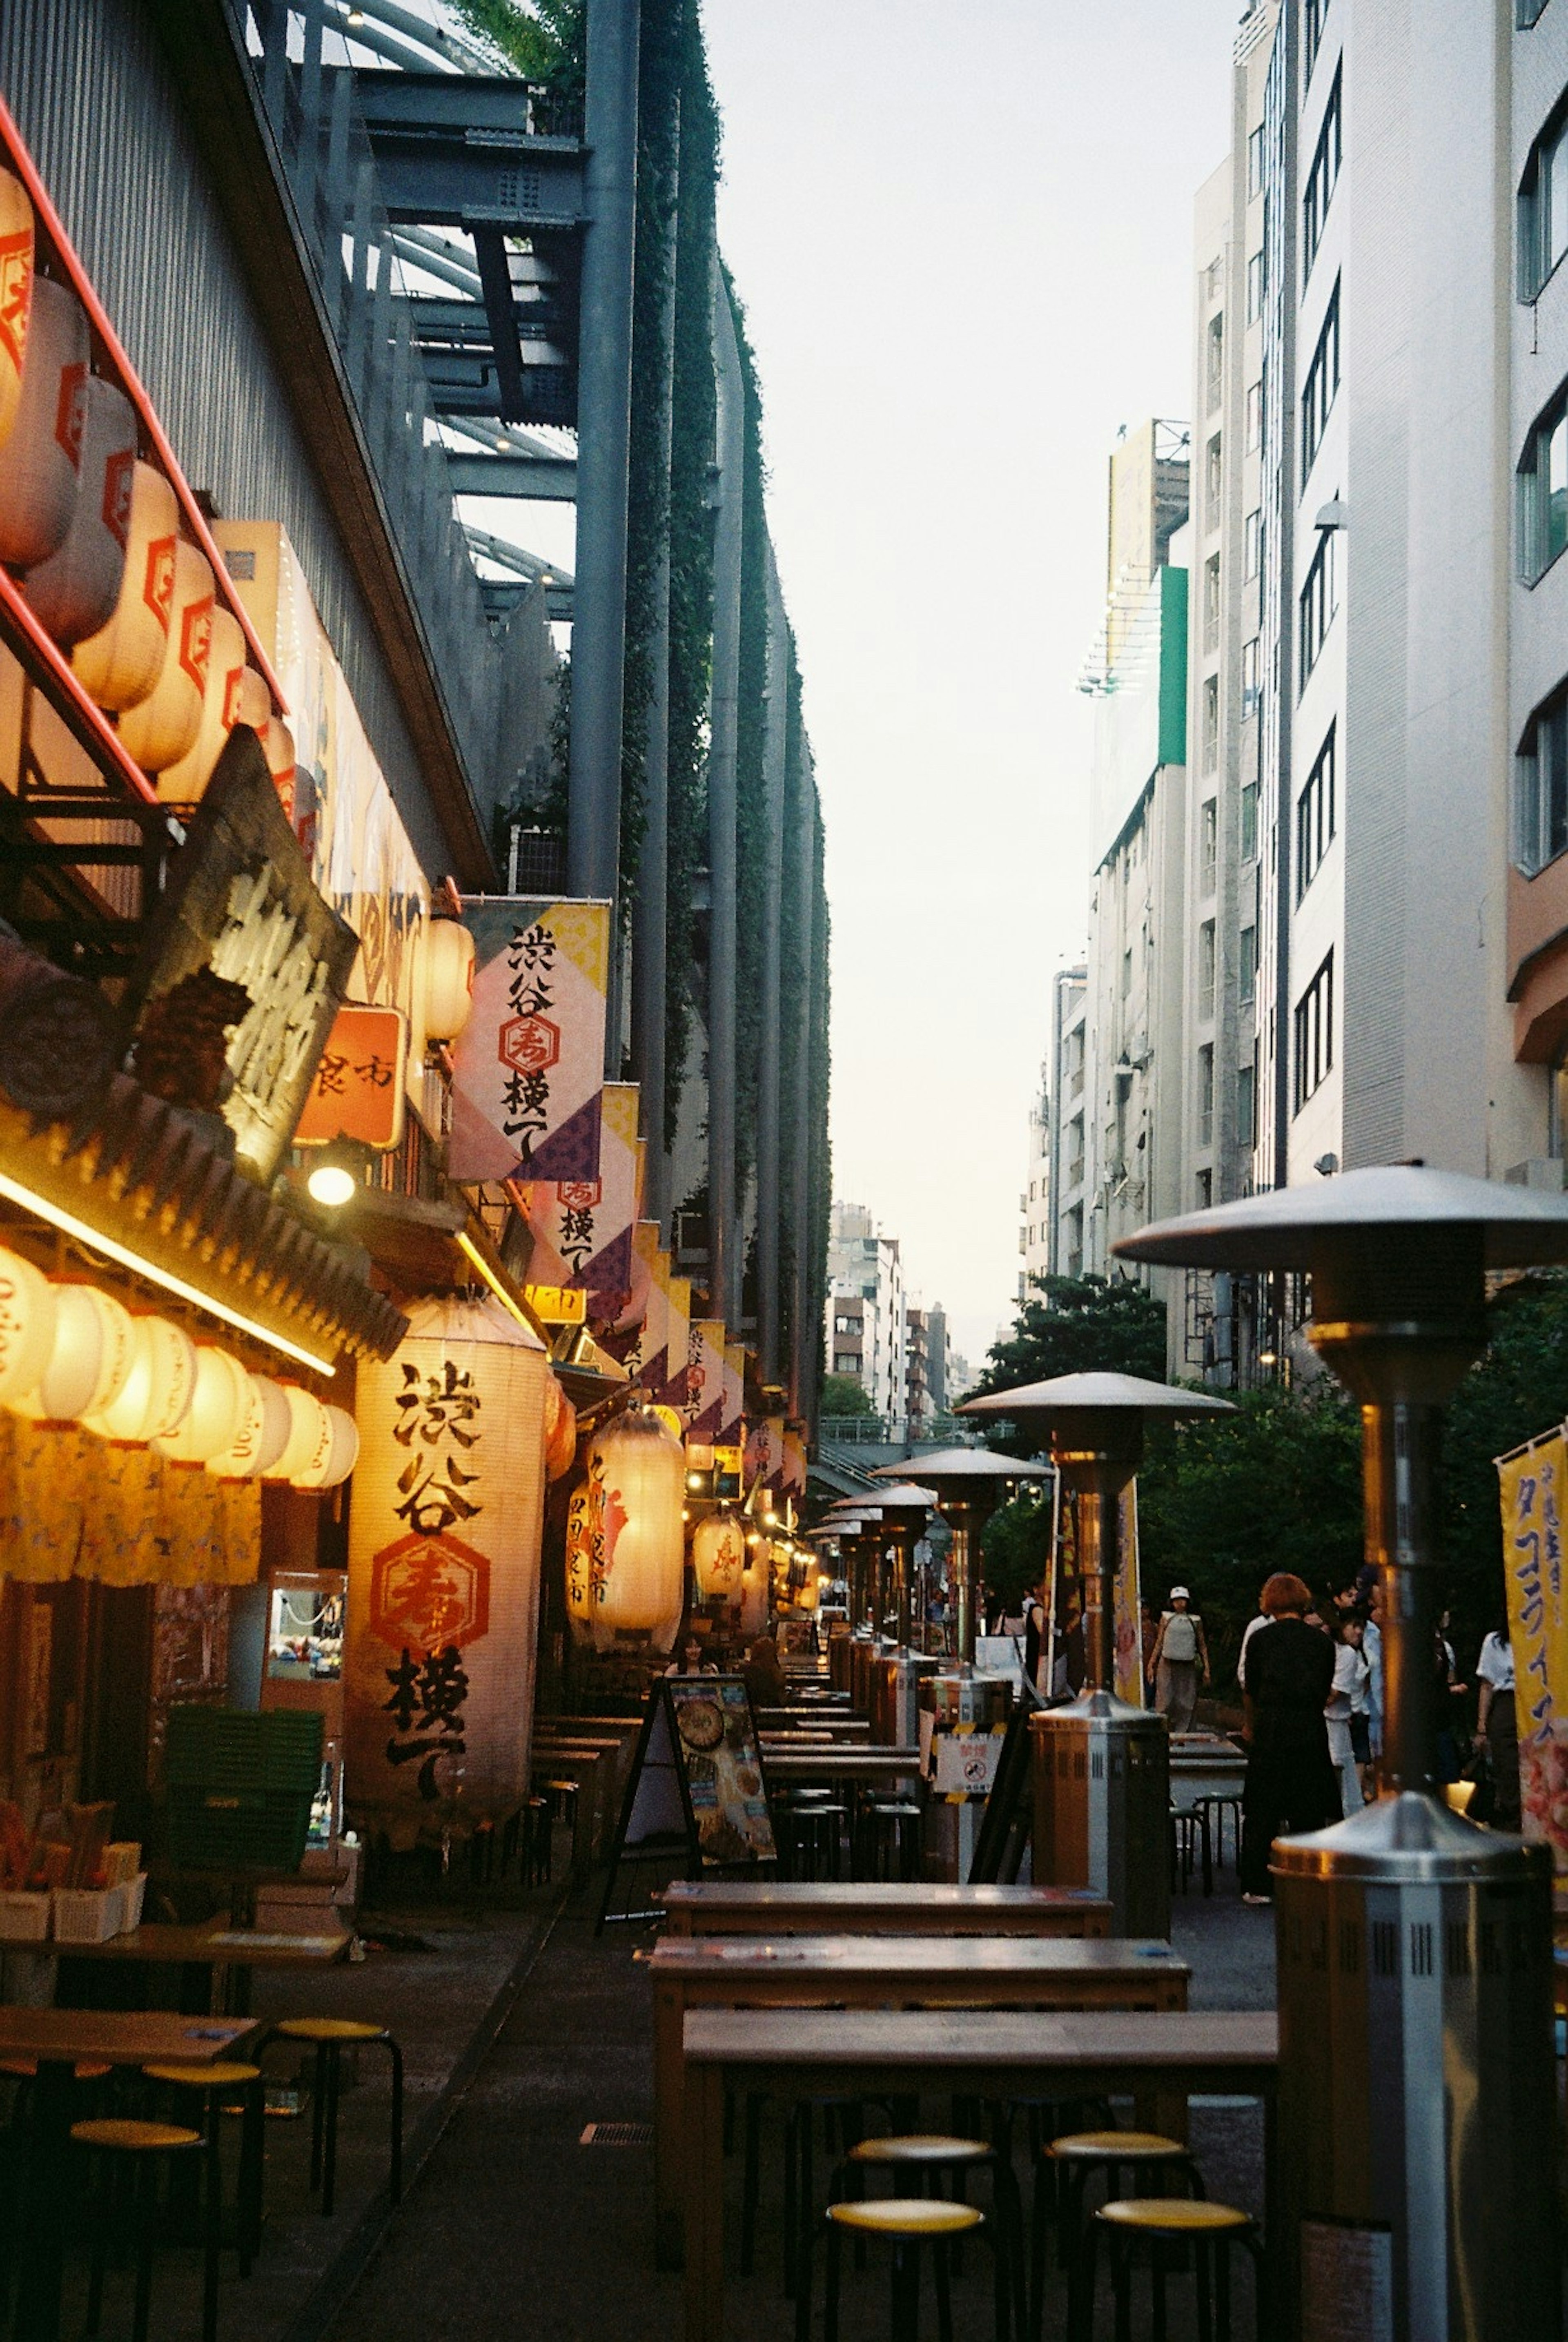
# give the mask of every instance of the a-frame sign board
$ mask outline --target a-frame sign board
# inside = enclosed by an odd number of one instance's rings
[[[993,1785],[986,1800],[967,1881],[971,1884],[1015,1884],[1033,1831],[1033,1783],[1029,1724],[1031,1713],[1044,1704],[1026,1687],[1024,1701],[1014,1709],[1006,1731]]]
[[[595,1933],[615,1921],[651,1922],[662,1916],[656,1908],[610,1909],[622,1865],[654,1862],[684,1869],[686,1877],[766,1870],[778,1862],[756,1726],[744,1682],[740,1677],[663,1676],[652,1687],[622,1807]]]

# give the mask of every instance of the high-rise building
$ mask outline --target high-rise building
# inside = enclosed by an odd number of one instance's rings
[[[834,1372],[856,1375],[878,1414],[901,1417],[906,1411],[908,1375],[906,1302],[899,1240],[880,1233],[869,1210],[862,1205],[834,1204],[831,1216],[827,1268],[828,1347]]]
[[[1086,1099],[1087,1070],[1087,966],[1082,965],[1056,972],[1052,982],[1051,1039],[1047,1083],[1056,1100],[1056,1113],[1051,1126],[1048,1173],[1048,1213],[1047,1274],[1077,1277],[1084,1266],[1089,1126]]]
[[[1020,1193],[1020,1210],[1018,1297],[1020,1304],[1038,1293],[1040,1282],[1049,1271],[1052,1205],[1052,1150],[1051,1069],[1049,1061],[1041,1066],[1037,1092],[1029,1107],[1025,1186]]]

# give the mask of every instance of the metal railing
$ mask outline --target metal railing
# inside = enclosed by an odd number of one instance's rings
[[[818,1445],[894,1446],[924,1444],[932,1446],[961,1444],[978,1445],[972,1422],[945,1414],[910,1416],[876,1415],[822,1417],[818,1426]]]

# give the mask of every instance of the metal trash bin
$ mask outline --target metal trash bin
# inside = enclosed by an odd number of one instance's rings
[[[1169,1844],[1169,1736],[1164,1716],[1135,1708],[1100,1689],[1032,1717],[1034,1803],[1033,1875],[1038,1883],[1085,1887],[1112,1902],[1114,1936],[1169,1937],[1171,1920]]]
[[[932,1880],[962,1884],[968,1879],[977,1837],[1003,1738],[1015,1702],[1012,1677],[963,1665],[947,1665],[925,1679],[919,1687],[919,1708],[931,1718],[932,1741],[923,1836],[924,1875]]]
[[[872,1674],[871,1738],[874,1744],[894,1748],[912,1748],[919,1744],[919,1693],[922,1681],[934,1673],[940,1665],[939,1658],[894,1647],[874,1660]]]

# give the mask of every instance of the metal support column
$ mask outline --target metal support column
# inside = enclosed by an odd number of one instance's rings
[[[708,783],[710,900],[707,1012],[708,1062],[709,1315],[739,1324],[739,1266],[735,1239],[735,1150],[737,884],[736,766],[744,466],[744,382],[728,294],[714,251],[713,335],[717,380],[718,503],[714,533],[713,666]]]
[[[587,30],[585,212],[580,306],[576,552],[572,663],[567,868],[569,891],[575,896],[615,899],[618,892],[635,205],[640,0],[588,0]],[[621,1061],[619,987],[612,983],[607,1016],[606,1067],[617,1078]]]
[[[772,546],[767,552],[768,690],[764,761],[765,817],[760,1066],[757,1117],[757,1319],[760,1373],[764,1383],[776,1384],[780,1375],[780,1216],[782,1205],[781,1119],[782,899],[789,647],[788,626]]]

